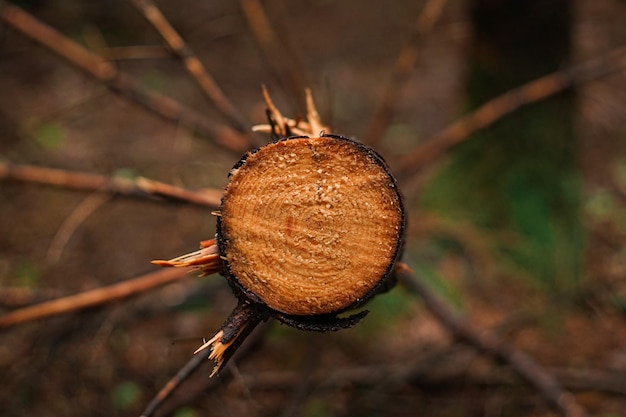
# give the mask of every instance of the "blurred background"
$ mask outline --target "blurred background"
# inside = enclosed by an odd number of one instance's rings
[[[514,112],[428,162],[419,174],[401,179],[410,222],[404,259],[420,278],[469,321],[534,356],[595,416],[626,416],[626,78],[623,68]],[[311,87],[323,120],[337,133],[371,143],[395,170],[405,157],[463,114],[527,81],[604,55],[626,45],[626,3],[621,0],[540,0],[381,1],[161,1],[157,4],[250,125],[266,122],[260,85],[266,85],[279,108],[289,117],[305,114],[303,87]],[[208,380],[212,366],[209,362],[163,407],[164,416],[248,416],[540,416],[553,414],[538,395],[506,368],[477,353],[472,347],[455,342],[414,296],[397,287],[368,304],[369,316],[355,328],[331,334],[304,333],[272,322],[262,328],[245,356],[232,362],[229,378]],[[203,337],[211,337],[236,303],[223,277],[189,278],[124,301],[0,330],[0,416],[138,416],[148,402],[189,358]],[[243,153],[231,152],[181,124],[166,122],[121,96],[6,25],[0,23],[0,161],[127,178],[145,177],[193,189],[225,187],[228,171]],[[184,205],[106,196],[3,180],[0,184],[0,312],[130,279],[156,269],[148,262],[194,251],[199,241],[213,237],[216,224],[210,210]],[[229,123],[206,99],[154,30],[129,1],[28,0],[11,2],[139,80],[141,86],[167,95],[199,111],[218,127]],[[387,117],[378,118],[388,85],[397,82]],[[263,22],[277,35],[268,49]]]

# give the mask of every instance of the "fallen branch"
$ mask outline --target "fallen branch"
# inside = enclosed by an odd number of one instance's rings
[[[218,85],[192,50],[171,25],[152,0],[129,0],[134,6],[154,28],[161,36],[170,48],[174,55],[182,61],[185,68],[206,96],[226,118],[230,121],[234,128],[241,132],[248,132],[249,128],[242,115],[224,94]]]
[[[54,186],[72,190],[108,193],[139,198],[155,198],[160,197],[167,200],[214,208],[219,207],[222,190],[208,189],[197,191],[189,190],[141,177],[130,179],[118,177],[110,177],[93,174],[26,165],[10,164],[0,162],[0,180],[8,180]]]
[[[144,88],[133,78],[121,72],[112,64],[101,57],[87,50],[51,27],[41,22],[25,11],[3,0],[0,0],[0,21],[56,54],[98,81],[105,85],[111,90],[127,98],[153,113],[168,121],[181,125],[210,139],[216,144],[224,148],[237,153],[247,150],[251,144],[241,133],[225,126],[218,125],[210,121],[198,112],[179,103],[171,98]]]
[[[73,295],[14,310],[0,317],[0,329],[4,329],[27,322],[72,312],[101,305],[126,298],[179,280],[189,275],[184,270],[176,269],[164,269],[115,284],[98,288]]]
[[[451,334],[458,339],[467,343],[484,353],[509,366],[544,398],[548,404],[564,416],[571,417],[585,417],[589,414],[577,402],[574,396],[563,388],[556,378],[540,365],[530,356],[510,345],[503,343],[494,335],[490,333],[480,332],[472,327],[469,323],[455,313],[423,284],[420,280],[416,278],[406,264],[399,264],[396,269],[399,281],[411,292],[421,298],[428,309]]]
[[[400,181],[405,181],[425,168],[428,164],[439,160],[450,148],[468,138],[471,134],[492,124],[508,114],[526,105],[543,100],[582,83],[597,79],[623,69],[626,65],[626,47],[620,47],[606,55],[579,65],[544,76],[511,90],[487,102],[468,114],[462,117],[429,139],[422,145],[401,159],[394,167],[394,171]]]

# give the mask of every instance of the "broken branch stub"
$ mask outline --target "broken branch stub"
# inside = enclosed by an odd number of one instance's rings
[[[161,266],[192,267],[206,274],[220,271],[226,278],[240,302],[213,338],[205,342],[197,351],[216,363],[212,375],[218,372],[256,325],[272,317],[287,325],[303,330],[327,332],[351,327],[366,315],[366,310],[345,317],[338,314],[359,307],[378,293],[392,287],[395,265],[401,256],[405,227],[405,214],[402,198],[395,180],[381,156],[365,145],[341,136],[326,134],[310,94],[307,90],[307,122],[286,118],[278,111],[264,88],[264,97],[268,107],[269,125],[255,126],[255,130],[281,135],[297,132],[307,135],[284,138],[248,153],[232,168],[217,216],[217,238],[202,242],[200,250],[166,261],[152,261]]]
[[[401,253],[405,221],[402,200],[395,181],[382,158],[373,150],[360,143],[336,135],[323,135],[319,137],[300,137],[284,139],[249,153],[237,163],[230,173],[230,181],[225,190],[218,220],[217,241],[226,276],[236,292],[247,300],[263,304],[280,314],[276,317],[331,315],[357,307],[375,295],[391,273]],[[281,320],[292,325],[292,320]]]

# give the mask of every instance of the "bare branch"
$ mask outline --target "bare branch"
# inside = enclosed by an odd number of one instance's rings
[[[230,122],[235,128],[241,132],[248,132],[248,125],[241,114],[225,95],[213,78],[192,50],[183,39],[171,25],[152,0],[129,0],[134,6],[154,28],[161,36],[170,48],[173,53],[182,61],[185,68],[195,81],[205,95]]]
[[[111,90],[122,95],[153,113],[168,121],[178,124],[195,131],[212,140],[218,145],[231,151],[239,153],[249,148],[249,141],[238,132],[232,129],[214,124],[198,112],[179,103],[171,98],[144,88],[133,78],[117,70],[115,66],[101,57],[87,50],[51,27],[41,22],[20,8],[12,5],[4,0],[0,0],[0,21],[58,55],[74,66],[105,85]]]
[[[181,279],[189,275],[184,270],[176,269],[164,269],[115,284],[98,288],[73,295],[14,310],[0,317],[0,329],[4,329],[31,321],[46,318],[108,303],[139,294]]]
[[[222,191],[215,189],[206,189],[199,191],[193,191],[141,177],[134,179],[115,177],[109,177],[93,174],[26,165],[9,164],[0,162],[0,180],[9,180],[53,186],[78,191],[95,191],[139,198],[153,198],[160,197],[168,200],[215,208],[220,205]]]
[[[509,366],[523,379],[533,387],[546,400],[548,404],[564,416],[571,417],[584,417],[588,415],[585,409],[578,404],[574,396],[563,388],[556,378],[540,365],[529,355],[499,340],[494,334],[478,331],[465,320],[457,315],[415,276],[405,263],[397,265],[396,272],[399,280],[408,290],[422,299],[428,309],[452,335],[461,340],[468,343],[480,351]]]
[[[570,68],[546,75],[507,92],[487,102],[470,113],[462,117],[429,139],[422,145],[400,160],[394,170],[399,180],[404,181],[416,174],[429,164],[436,161],[453,146],[468,138],[471,134],[492,124],[503,117],[525,105],[540,101],[582,83],[590,81],[624,69],[626,65],[626,47],[621,47],[601,57]]]

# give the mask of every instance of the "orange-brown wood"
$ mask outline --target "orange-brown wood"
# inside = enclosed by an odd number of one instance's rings
[[[381,158],[372,150],[356,142],[336,136],[324,136],[315,138],[296,138],[276,142],[249,154],[231,171],[230,182],[224,193],[218,225],[218,243],[228,277],[247,293],[251,293],[272,309],[292,315],[313,315],[337,312],[354,306],[371,297],[390,272],[399,255],[404,231],[404,213],[401,198],[393,178]]]

